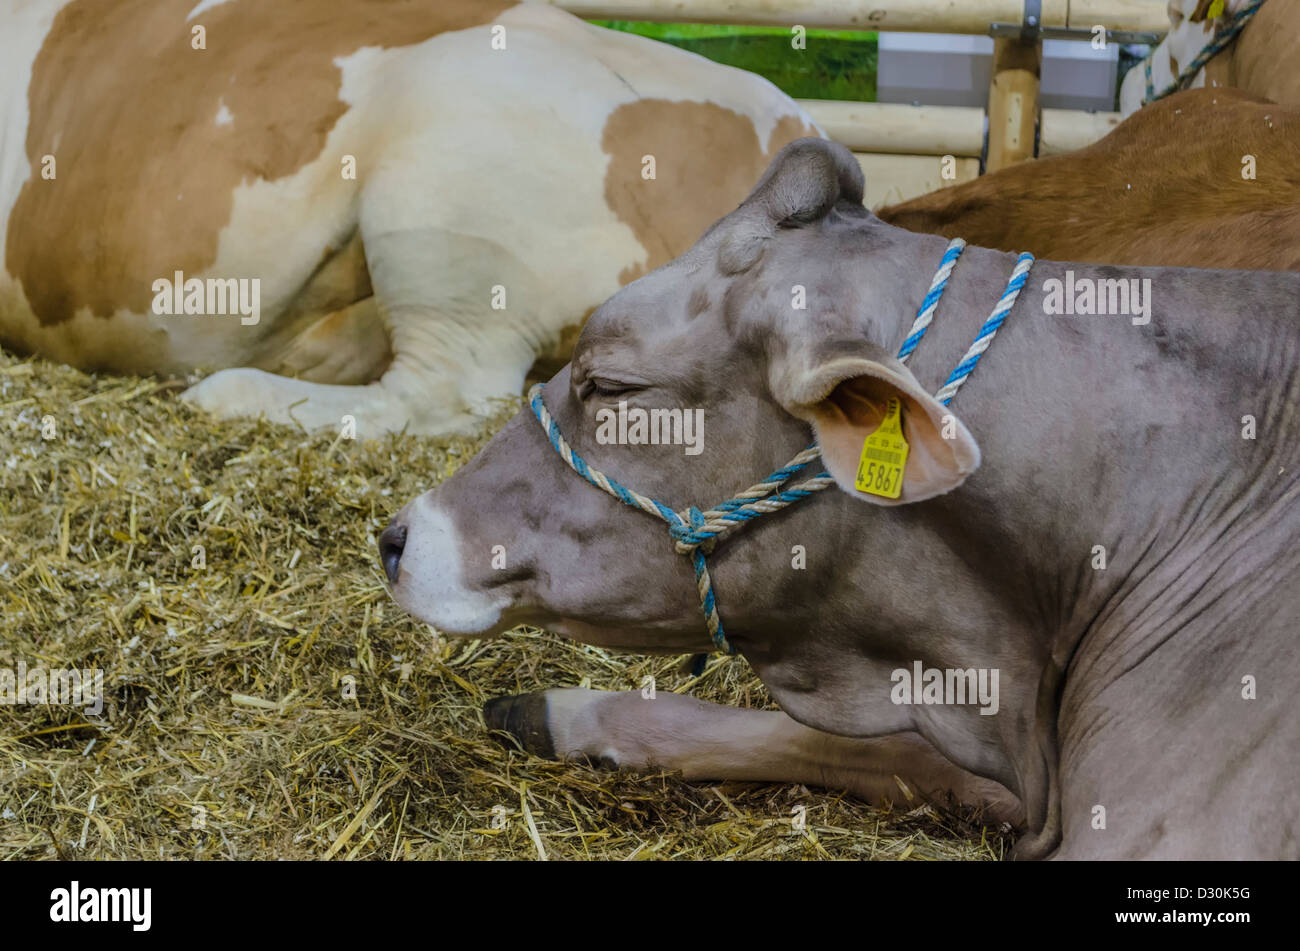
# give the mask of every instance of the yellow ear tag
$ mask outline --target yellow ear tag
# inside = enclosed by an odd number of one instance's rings
[[[855,479],[855,487],[860,491],[891,499],[897,499],[901,493],[903,473],[909,450],[908,444],[902,433],[901,418],[901,400],[892,395],[888,399],[885,416],[879,427],[865,438]]]
[[[1226,0],[1214,0],[1208,9],[1206,15],[1207,19],[1216,19],[1222,16],[1225,12]]]

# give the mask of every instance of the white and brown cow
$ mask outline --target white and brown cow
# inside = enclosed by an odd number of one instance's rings
[[[433,434],[470,427],[488,400],[517,392],[537,357],[565,353],[585,315],[618,288],[684,251],[707,225],[739,203],[781,145],[817,130],[793,102],[760,78],[642,38],[603,30],[548,6],[489,0],[352,0],[324,5],[302,0],[3,0],[0,58],[0,346],[88,368],[150,375],[219,369],[186,393],[199,406],[224,415],[254,414],[317,428],[351,414],[363,430],[400,429]],[[211,290],[231,293],[221,316],[165,315],[180,284],[195,311],[222,304]]]
[[[1265,0],[1235,39],[1193,76],[1184,88],[1233,87],[1288,106],[1300,106],[1300,70],[1293,65],[1300,60],[1300,4],[1292,0]],[[1252,6],[1256,0],[1169,0],[1170,31],[1153,50],[1150,58],[1125,74],[1120,93],[1120,109],[1126,117],[1170,87],[1235,15]]]

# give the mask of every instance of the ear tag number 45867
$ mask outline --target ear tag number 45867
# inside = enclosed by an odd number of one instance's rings
[[[855,486],[859,491],[891,499],[897,499],[901,493],[903,473],[909,449],[908,445],[902,433],[901,416],[901,401],[896,395],[888,398],[885,415],[879,427],[865,438],[855,479]]]

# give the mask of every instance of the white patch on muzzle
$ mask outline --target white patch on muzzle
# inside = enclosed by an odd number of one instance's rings
[[[398,581],[392,587],[393,596],[404,609],[443,632],[452,635],[471,635],[484,633],[497,626],[508,599],[464,587],[461,574],[461,554],[458,535],[451,519],[425,494],[410,503],[403,522],[407,529],[407,539],[399,564]]]

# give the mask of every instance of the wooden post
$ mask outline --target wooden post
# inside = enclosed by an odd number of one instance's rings
[[[1040,42],[1028,43],[1017,37],[995,39],[992,80],[990,85],[988,116],[989,125],[986,170],[991,172],[1034,157],[1035,131],[1038,114],[1038,95],[1042,53]]]

